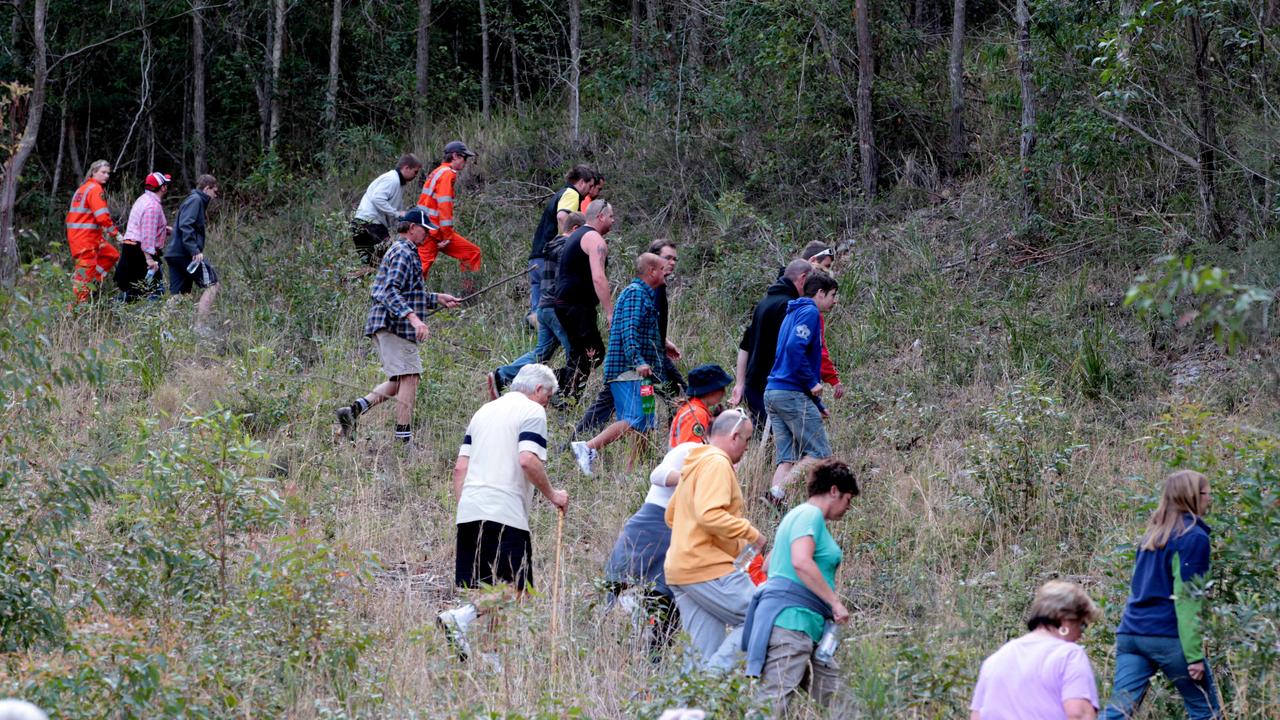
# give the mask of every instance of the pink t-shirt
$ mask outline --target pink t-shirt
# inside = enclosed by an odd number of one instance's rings
[[[1099,707],[1095,678],[1087,655],[1081,646],[1036,632],[1032,632],[1008,642],[983,662],[970,708],[979,712],[980,720],[1065,720],[1064,701],[1072,699],[1087,699],[1095,708]]]

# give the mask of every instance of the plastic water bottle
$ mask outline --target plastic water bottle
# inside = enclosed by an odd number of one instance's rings
[[[145,283],[148,284],[152,283],[157,272],[156,268],[149,268],[145,276]]]
[[[201,261],[192,260],[192,262],[187,266],[186,270],[188,274],[194,274],[201,264]]]
[[[649,415],[654,413],[656,402],[652,380],[649,378],[642,378],[640,388],[641,403],[643,414]]]
[[[733,566],[735,570],[745,572],[750,565],[757,553],[757,547],[753,544],[747,544],[740,552],[733,562]]]
[[[818,643],[814,653],[815,659],[822,663],[829,664],[832,660],[839,645],[838,631],[838,627],[833,621],[826,621],[823,633]]]

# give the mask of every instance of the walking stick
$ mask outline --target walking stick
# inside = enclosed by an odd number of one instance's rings
[[[459,299],[459,306],[478,296],[488,291],[529,273],[533,268],[529,267],[524,270],[508,276]],[[427,311],[426,316],[430,316],[450,308],[441,307]]]
[[[558,515],[556,539],[555,565],[553,576],[551,629],[552,675],[553,679],[556,672],[558,655],[556,644],[558,633],[561,592],[561,578],[563,535],[565,516],[565,511],[558,508]]]

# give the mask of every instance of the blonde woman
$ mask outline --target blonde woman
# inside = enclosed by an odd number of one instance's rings
[[[66,233],[71,253],[75,261],[75,269],[73,273],[73,288],[78,301],[83,302],[88,299],[91,291],[114,267],[120,258],[120,253],[108,240],[118,237],[118,231],[113,222],[104,195],[104,185],[110,179],[112,168],[107,160],[97,160],[91,164],[85,179],[73,196],[65,218]]]
[[[1080,586],[1070,582],[1052,581],[1040,586],[1031,605],[1027,626],[1030,632],[1006,643],[982,664],[971,705],[970,720],[1093,720],[1097,717],[1098,697],[1095,678],[1087,654],[1077,642],[1087,625],[1100,619],[1102,613]]]
[[[1221,717],[1220,705],[1202,644],[1202,600],[1189,591],[1188,584],[1208,574],[1210,562],[1210,529],[1203,519],[1211,504],[1207,477],[1195,471],[1181,470],[1166,477],[1160,503],[1148,522],[1135,563],[1130,594],[1117,634],[1116,668],[1112,696],[1103,714],[1104,720],[1123,720],[1134,717],[1156,670],[1161,671],[1180,692],[1189,719],[1202,720]]]

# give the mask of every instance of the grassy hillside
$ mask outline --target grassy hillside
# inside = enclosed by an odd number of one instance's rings
[[[548,620],[556,541],[555,514],[540,500],[533,521],[537,582],[546,594],[506,611],[493,646],[505,671],[453,660],[433,619],[452,599],[453,525],[450,472],[465,423],[483,401],[483,372],[525,351],[533,340],[520,321],[528,289],[512,282],[468,308],[431,317],[412,451],[396,445],[387,407],[365,416],[355,445],[335,443],[332,408],[362,394],[380,378],[377,358],[361,335],[370,278],[357,279],[343,215],[395,149],[359,136],[334,151],[339,160],[320,176],[223,179],[233,192],[210,213],[209,253],[225,282],[214,313],[220,337],[206,342],[190,331],[192,305],[99,302],[73,309],[60,247],[3,298],[5,530],[0,600],[6,625],[0,692],[31,698],[61,717],[655,717],[660,707],[691,703],[737,718],[751,705],[746,681],[680,676],[678,657],[650,666],[628,618],[603,611],[597,580],[618,529],[643,500],[647,470],[625,473],[625,446],[610,448],[597,478],[583,478],[567,452],[553,451],[549,474],[572,495],[563,538],[562,632],[551,639]],[[838,589],[855,615],[840,651],[852,717],[939,718],[963,715],[981,659],[1017,633],[1034,587],[1053,576],[1081,581],[1108,614],[1083,640],[1106,694],[1135,539],[1167,467],[1187,464],[1212,475],[1217,536],[1209,653],[1232,718],[1280,715],[1277,573],[1280,457],[1274,339],[1228,355],[1195,328],[1138,318],[1121,303],[1132,280],[1161,249],[1159,235],[1143,229],[1037,244],[1017,233],[1000,184],[980,177],[937,193],[904,182],[868,221],[846,237],[839,196],[796,204],[715,185],[687,195],[668,191],[685,177],[638,149],[659,130],[642,124],[589,142],[620,216],[611,240],[613,281],[626,282],[629,258],[656,236],[671,235],[681,244],[680,276],[672,288],[671,334],[687,360],[731,366],[744,318],[784,261],[810,238],[840,240],[841,303],[827,321],[829,349],[851,392],[832,405],[828,431],[837,455],[860,469],[864,492],[834,532],[846,554]],[[439,129],[485,150],[463,181],[459,229],[483,246],[487,280],[522,269],[540,198],[566,161],[536,122],[515,118]],[[1217,259],[1256,283],[1276,278],[1275,243]],[[761,490],[769,479],[771,450],[753,448],[739,470],[745,485]],[[1175,717],[1177,700],[1157,683],[1142,717]],[[433,289],[457,289],[456,263],[444,258],[432,272]],[[551,412],[552,444],[562,446],[579,414]],[[780,513],[754,502],[751,520],[772,531]],[[800,703],[795,718],[817,714]]]

